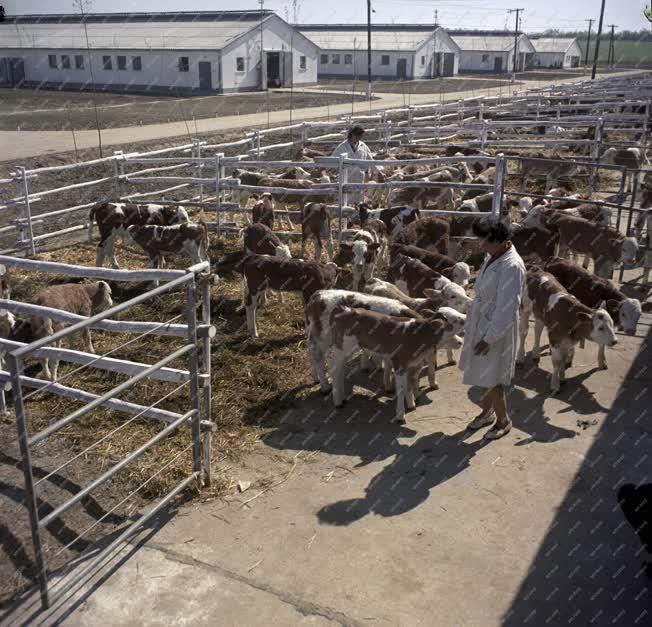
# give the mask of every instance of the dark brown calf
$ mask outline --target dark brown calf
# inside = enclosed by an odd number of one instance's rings
[[[330,214],[326,205],[321,203],[311,202],[306,204],[302,210],[302,237],[301,258],[305,257],[305,249],[308,240],[313,240],[315,255],[315,261],[321,262],[322,238],[325,242],[329,261],[333,261],[333,248],[331,230]]]
[[[511,241],[522,258],[537,261],[544,261],[555,255],[558,242],[558,234],[540,225],[526,226],[519,225],[513,229]]]
[[[256,322],[256,311],[259,297],[268,289],[300,292],[303,298],[304,306],[316,291],[322,289],[329,289],[334,286],[337,278],[338,267],[333,263],[324,264],[298,259],[287,260],[261,255],[252,255],[243,262],[243,275],[246,283],[245,294],[245,304],[248,328],[251,336],[257,338],[258,334]]]
[[[464,262],[458,262],[448,256],[437,252],[429,251],[416,246],[397,244],[391,246],[390,255],[390,259],[394,259],[399,254],[419,260],[431,269],[441,274],[452,281],[462,286],[468,285],[470,277],[470,270],[468,265]]]
[[[449,222],[446,220],[434,217],[427,217],[404,226],[395,236],[393,240],[394,244],[413,245],[428,250],[433,250],[445,255],[448,253],[449,236],[451,228]]]

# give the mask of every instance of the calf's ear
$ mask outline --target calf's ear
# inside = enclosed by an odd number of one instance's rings
[[[592,321],[592,318],[591,314],[583,313],[585,312],[578,312],[577,315],[578,322],[583,323]]]
[[[641,304],[642,311],[646,313],[652,313],[652,301],[648,301]]]
[[[423,289],[423,293],[425,297],[431,299],[435,299],[441,297],[441,291],[430,288]]]

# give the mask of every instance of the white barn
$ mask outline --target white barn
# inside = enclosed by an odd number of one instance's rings
[[[224,11],[220,12],[140,13],[70,15],[48,15],[6,16],[0,27],[0,84],[17,86],[76,89],[87,89],[94,83],[98,89],[110,91],[130,91],[152,93],[223,93],[254,90],[270,87],[316,85],[318,53],[317,46],[271,11]],[[264,61],[261,68],[261,42]],[[88,33],[88,49],[86,38],[84,25]]]
[[[533,38],[532,42],[535,48],[535,66],[545,68],[574,68],[579,67],[582,56],[582,50],[576,38]]]
[[[372,79],[423,79],[444,76],[455,76],[458,72],[460,49],[442,27],[411,25],[372,25],[371,42],[372,57],[371,62]],[[365,25],[301,25],[296,27],[320,49],[318,72],[319,78],[341,78],[366,77],[368,65],[367,48],[367,30]]]
[[[461,50],[459,72],[479,72],[502,73],[512,72],[514,60],[514,35],[507,33],[500,34],[464,31],[450,31],[449,34]],[[527,35],[522,34],[517,37],[517,71],[522,71],[533,68],[535,49]]]

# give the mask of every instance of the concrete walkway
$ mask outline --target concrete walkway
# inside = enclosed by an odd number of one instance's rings
[[[361,101],[328,106],[276,111],[258,113],[196,120],[199,134],[246,129],[264,126],[279,126],[303,120],[327,118],[334,119],[347,114],[360,114],[411,105],[439,102],[439,94],[393,94],[375,94],[377,99],[370,102]],[[69,131],[0,131],[0,143],[3,147],[3,160],[22,159],[40,155],[74,150],[72,135]],[[123,127],[102,130],[102,140],[105,147],[120,145],[188,135],[188,127],[184,121],[152,125]],[[478,90],[467,90],[443,95],[443,101],[447,102],[476,96],[503,95],[512,92],[508,85]],[[85,130],[75,132],[78,150],[97,147],[97,130]],[[581,82],[585,77],[576,77],[560,81],[529,81],[515,89],[544,87],[554,84]],[[617,74],[624,75],[634,73],[630,71]]]
[[[32,615],[38,595],[5,618],[8,624],[50,625],[64,616],[66,625],[156,626],[173,625],[355,625],[453,627],[521,627],[525,625],[643,625],[650,606],[650,587],[641,566],[647,557],[617,504],[617,488],[625,482],[649,481],[649,456],[652,451],[649,399],[652,315],[643,314],[637,338],[620,334],[617,348],[608,350],[609,371],[596,371],[596,345],[578,351],[566,385],[556,398],[548,394],[550,354],[545,350],[540,366],[526,362],[508,396],[515,429],[502,440],[490,443],[464,428],[477,411],[478,395],[464,387],[457,367],[444,367],[438,373],[440,389],[423,396],[402,429],[389,423],[395,405],[390,397],[370,398],[369,379],[352,373],[346,380],[356,386],[356,395],[338,412],[317,391],[305,401],[292,403],[240,468],[228,467],[238,478],[254,481],[249,491],[222,499],[190,503],[150,529],[148,543],[135,552],[97,588],[89,584],[48,613]]]

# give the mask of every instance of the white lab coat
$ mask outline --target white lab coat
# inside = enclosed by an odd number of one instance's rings
[[[357,159],[361,159],[373,161],[373,156],[370,149],[364,142],[360,141],[354,150],[348,139],[336,147],[331,156],[345,155],[346,158]],[[345,182],[352,183],[365,183],[365,175],[367,168],[356,165],[348,165],[343,167],[346,175]],[[345,195],[344,203],[350,206],[356,203],[363,202],[364,198],[364,194],[361,190],[357,192],[350,192]]]
[[[518,337],[519,309],[526,276],[524,263],[513,246],[487,267],[490,258],[488,255],[478,275],[475,284],[475,297],[467,314],[463,347],[459,367],[464,371],[463,384],[488,388],[498,385],[506,386],[510,384],[514,374]],[[489,344],[491,350],[485,355],[475,355],[473,349],[480,340]]]

